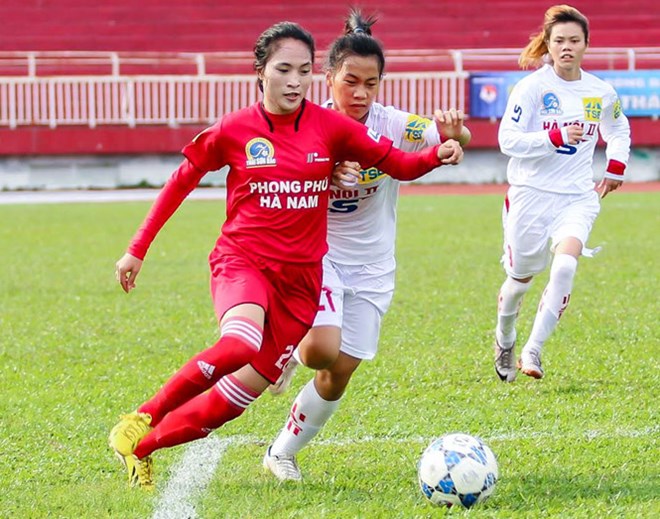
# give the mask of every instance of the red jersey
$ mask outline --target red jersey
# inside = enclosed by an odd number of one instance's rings
[[[182,151],[187,159],[168,181],[130,245],[129,252],[142,260],[154,236],[207,171],[217,170],[228,164],[230,168],[227,178],[227,216],[215,249],[221,253],[224,244],[270,260],[298,263],[319,262],[326,252],[327,207],[332,170],[337,162],[347,160],[358,162],[364,168],[377,165],[383,171],[405,172],[405,181],[414,178],[440,165],[435,147],[416,153],[404,153],[393,147],[391,141],[352,119],[309,102],[304,101],[295,113],[284,115],[268,114],[259,103],[225,116],[217,123],[196,136]]]

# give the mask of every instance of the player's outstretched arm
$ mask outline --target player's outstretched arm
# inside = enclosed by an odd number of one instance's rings
[[[143,261],[128,253],[125,253],[116,263],[116,268],[115,272],[116,278],[125,292],[128,293],[136,287],[135,280],[141,268]]]

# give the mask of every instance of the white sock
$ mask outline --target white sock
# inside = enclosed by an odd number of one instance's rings
[[[496,337],[499,344],[505,348],[511,347],[516,338],[515,325],[516,319],[524,296],[531,286],[531,282],[523,283],[516,280],[510,277],[507,277],[500,289],[498,296],[498,309],[496,333]]]
[[[577,259],[567,254],[558,254],[553,261],[549,280],[541,299],[530,336],[525,346],[524,351],[536,350],[538,352],[554,330],[562,314],[568,305],[572,288],[573,282],[577,267]]]
[[[334,401],[326,401],[318,394],[312,378],[302,389],[294,401],[288,418],[285,425],[271,446],[271,454],[282,455],[280,454],[295,455],[312,440],[332,415],[338,406],[341,399]]]

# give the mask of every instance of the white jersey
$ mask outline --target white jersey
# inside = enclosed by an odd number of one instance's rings
[[[399,182],[374,167],[361,171],[357,185],[350,188],[340,188],[333,185],[330,193],[328,224],[328,241],[329,249],[327,256],[331,261],[346,265],[362,265],[388,259],[394,257],[396,226],[396,208],[398,197]],[[378,103],[372,103],[366,122],[366,126],[391,139],[396,147],[405,151],[414,151],[440,143],[440,138],[435,124],[429,120],[397,109],[390,106],[386,107]],[[325,106],[332,106],[329,101]]]
[[[615,160],[627,165],[630,148],[630,130],[628,121],[621,109],[621,104],[612,86],[591,74],[581,71],[581,79],[576,81],[566,81],[559,77],[550,64],[543,67],[518,82],[511,93],[499,130],[498,136],[501,152],[511,157],[508,164],[507,175],[509,184],[530,187],[555,193],[578,194],[592,190],[594,186],[592,164],[599,131],[607,144],[606,153],[608,160]],[[548,131],[578,123],[584,127],[583,141],[575,145],[564,145],[557,148],[550,140]]]

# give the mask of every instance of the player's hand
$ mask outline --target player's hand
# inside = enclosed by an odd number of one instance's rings
[[[442,143],[437,150],[437,155],[443,165],[454,165],[458,164],[462,161],[464,153],[460,145],[456,140],[451,139]]]
[[[621,186],[623,182],[607,178],[603,178],[597,187],[601,199],[605,198],[609,192],[615,191],[617,189]]]
[[[578,125],[570,125],[566,127],[567,130],[568,140],[567,144],[575,145],[581,142],[584,132],[582,126]]]
[[[135,280],[142,266],[143,261],[128,253],[126,253],[117,261],[116,266],[115,275],[123,290],[127,293],[136,287]]]
[[[443,140],[448,139],[454,139],[458,141],[461,146],[467,145],[471,138],[471,132],[464,126],[465,116],[462,110],[457,110],[453,108],[445,111],[439,110],[434,111],[434,119],[437,129]]]
[[[359,163],[347,161],[345,161],[336,164],[332,174],[332,184],[337,187],[344,189],[354,187],[358,182],[360,177],[361,167]]]

